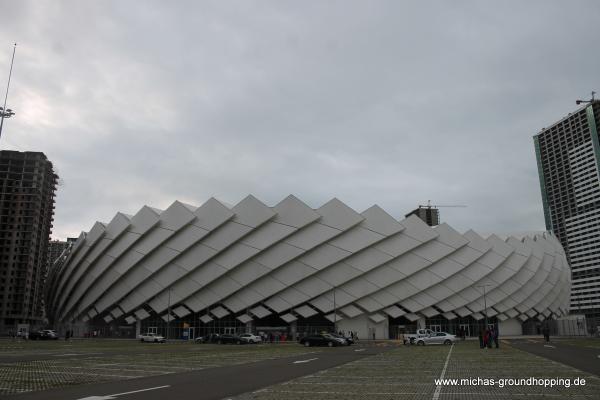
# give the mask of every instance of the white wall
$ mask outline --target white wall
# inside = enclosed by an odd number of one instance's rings
[[[337,322],[337,330],[347,332],[352,331],[357,332],[359,340],[373,339],[372,334],[374,330],[375,333],[375,338],[379,340],[385,339],[389,339],[389,324],[387,319],[379,323],[376,323],[370,320],[367,315],[363,314],[354,318],[345,318]]]
[[[513,318],[503,321],[499,321],[498,324],[499,337],[506,336],[521,335],[523,334],[522,329],[522,324],[520,320]]]

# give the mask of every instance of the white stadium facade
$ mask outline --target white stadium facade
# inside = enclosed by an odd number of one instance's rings
[[[432,228],[415,216],[399,221],[375,205],[360,214],[335,198],[317,209],[313,209],[291,195],[271,208],[250,195],[236,205],[232,206],[212,198],[199,207],[176,201],[164,211],[145,206],[132,216],[118,212],[109,223],[98,222],[61,256],[49,273],[47,280],[46,305],[49,322],[59,330],[71,329],[78,336],[90,334],[133,337],[141,332],[152,331],[165,335],[168,325],[170,338],[191,338],[212,332],[229,333],[246,331],[281,332],[292,338],[311,332],[326,329],[357,332],[359,338],[393,339],[398,333],[422,327],[452,332],[464,329],[468,335],[475,335],[485,318],[499,326],[500,335],[527,333],[543,321],[565,315],[569,307],[570,270],[560,243],[551,233],[541,233],[503,238],[493,235],[485,238],[472,231],[460,234],[445,223]]]

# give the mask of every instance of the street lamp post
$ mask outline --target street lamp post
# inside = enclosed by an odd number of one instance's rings
[[[168,294],[168,298],[167,317],[167,328],[166,339],[169,340],[170,322],[170,312],[171,294],[171,288],[169,288]]]
[[[337,314],[336,303],[335,286],[333,288],[333,296],[334,314],[334,333],[337,333]]]
[[[487,311],[486,292],[486,287],[488,286],[492,286],[489,284],[484,284],[477,287],[482,287],[483,289],[484,307],[485,325],[485,329],[488,329],[488,315]]]
[[[12,109],[7,108],[7,100],[10,84],[11,79],[14,60],[16,48],[16,42],[13,48],[13,52],[12,56],[11,63],[8,80],[3,107],[0,107],[0,139],[1,137],[4,120],[5,118],[9,118],[15,115]]]

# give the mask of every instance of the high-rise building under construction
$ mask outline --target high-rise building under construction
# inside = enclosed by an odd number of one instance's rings
[[[553,231],[565,249],[572,271],[571,312],[586,314],[587,318],[600,322],[600,150],[598,131],[600,124],[600,101],[593,99],[580,108],[535,135],[534,140],[543,204],[546,229]]]
[[[44,282],[47,263],[46,255],[53,221],[54,199],[57,177],[52,164],[42,152],[0,151],[0,335],[15,330],[19,325],[24,326],[30,325],[30,329],[43,324],[44,313],[43,306]]]

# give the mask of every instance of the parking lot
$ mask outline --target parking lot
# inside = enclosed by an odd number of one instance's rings
[[[558,399],[600,399],[600,380],[597,376],[521,351],[502,343],[499,349],[480,349],[477,342],[467,341],[455,345],[449,358],[450,346],[399,346],[390,351],[306,376],[240,396],[236,400],[272,400],[285,398],[286,400],[315,399],[347,400],[352,399],[516,399],[528,397],[537,399],[543,398]],[[563,385],[552,387],[535,386],[487,385],[436,385],[435,380],[440,378],[447,361],[444,378],[471,378],[494,379],[497,383],[500,379],[517,378],[569,378],[572,382],[577,378],[585,378],[586,385],[568,388]]]
[[[179,398],[200,392],[207,398],[224,398],[215,394],[237,389],[236,400],[313,399],[515,399],[527,397],[561,399],[600,399],[600,380],[598,376],[521,350],[503,340],[499,349],[480,349],[476,341],[461,342],[454,346],[404,346],[396,342],[364,342],[350,348],[304,347],[295,343],[254,345],[224,345],[187,343],[145,344],[130,340],[86,340],[43,342],[33,342],[1,340],[0,345],[0,396],[29,392],[33,395],[47,389],[55,389],[52,395],[61,394],[56,398],[73,399],[85,398],[84,392],[86,387],[94,394],[128,392],[115,383],[132,382],[136,389],[164,385],[164,389],[127,395],[127,399]],[[563,384],[552,387],[498,384],[501,379],[531,377],[542,379],[585,379],[585,385],[567,387]],[[435,382],[442,377],[448,379],[493,379],[498,383],[491,385],[462,383],[455,386]],[[581,346],[600,353],[595,339],[569,339]],[[251,382],[251,390],[234,388],[240,379]],[[236,367],[259,361],[267,362],[244,369]],[[209,386],[215,395],[211,397],[207,395]],[[63,391],[71,387],[70,392],[56,392],[56,388]],[[261,379],[272,382],[263,385]]]
[[[164,344],[142,343],[131,340],[76,340],[68,342],[62,341],[24,341],[0,340],[0,395],[42,390],[71,385],[95,383],[183,372],[277,358],[309,353],[314,349],[306,349],[293,343],[283,345],[247,345],[243,346],[227,345],[198,344],[181,342]]]

